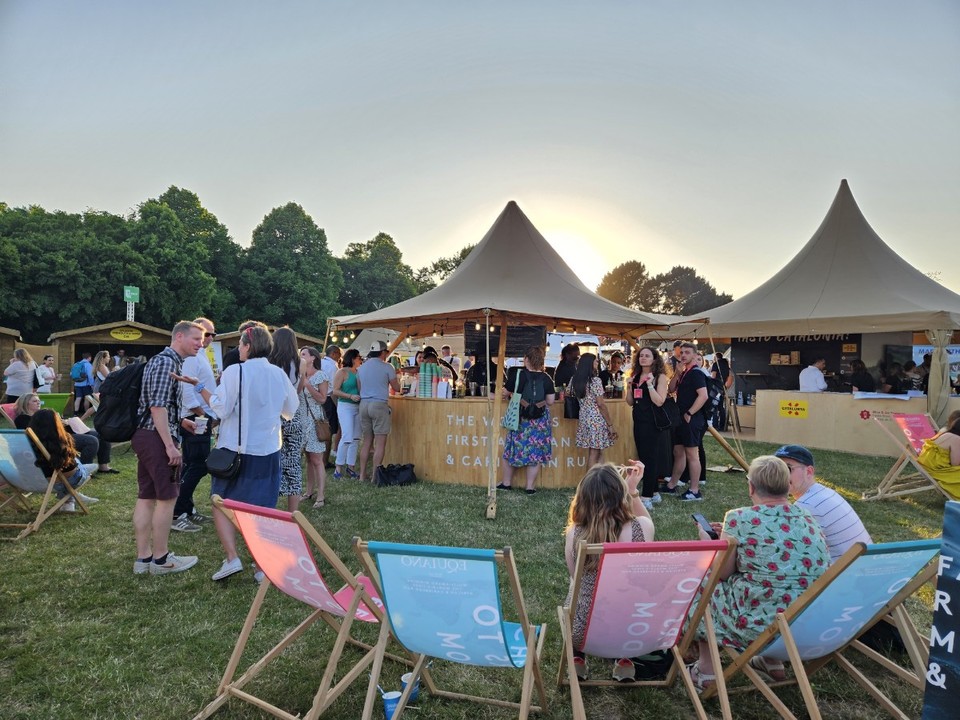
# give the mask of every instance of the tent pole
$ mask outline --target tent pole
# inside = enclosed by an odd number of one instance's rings
[[[709,425],[708,428],[711,434],[736,462],[746,471],[749,469],[749,465],[744,461],[742,442],[740,435],[739,418],[734,404],[732,407],[733,412],[730,412],[731,404],[724,387],[724,393],[723,402],[728,404],[728,420],[733,418],[732,429],[732,435],[736,449],[725,440],[716,429]],[[711,348],[716,359],[716,350],[715,343],[709,322],[705,323]],[[733,373],[732,362],[730,368],[730,372]]]
[[[328,344],[332,326],[333,322],[333,318],[328,318],[327,320],[325,333],[323,343],[323,347],[319,349],[324,353]]]
[[[499,449],[499,439],[502,433],[499,425],[503,404],[502,386],[505,376],[505,353],[506,349],[508,316],[502,313],[499,317],[500,327],[500,338],[498,350],[497,378],[496,387],[497,391],[493,403],[493,412],[489,424],[488,489],[488,503],[486,513],[487,519],[496,519],[496,483]]]

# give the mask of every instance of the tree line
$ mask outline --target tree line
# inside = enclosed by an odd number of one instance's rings
[[[391,237],[382,231],[369,241],[350,243],[340,258],[331,253],[325,233],[300,205],[292,202],[271,210],[253,232],[251,244],[245,249],[232,239],[227,229],[190,190],[172,186],[158,198],[146,200],[129,217],[93,210],[81,213],[51,212],[37,206],[15,209],[0,201],[0,263],[6,278],[0,289],[0,326],[18,329],[27,343],[44,344],[53,332],[122,320],[126,313],[121,286],[134,285],[141,289],[135,317],[141,322],[166,329],[182,318],[209,315],[225,330],[251,317],[276,325],[288,324],[304,333],[322,336],[329,316],[365,313],[400,302],[435,287],[454,271],[475,246],[471,245],[416,270],[404,262],[402,252]],[[691,268],[679,266],[666,273],[650,277],[641,261],[629,261],[608,272],[596,292],[622,305],[652,312],[691,314],[728,302],[733,298],[717,291]]]

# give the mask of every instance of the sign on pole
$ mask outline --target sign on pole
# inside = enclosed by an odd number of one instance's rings
[[[140,301],[139,287],[135,286],[123,286],[123,296],[126,303],[126,320],[132,322],[135,318],[135,303]]]

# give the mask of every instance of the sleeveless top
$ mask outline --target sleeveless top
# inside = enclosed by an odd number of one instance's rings
[[[653,411],[653,403],[651,398],[649,389],[645,383],[634,384],[631,379],[630,392],[633,393],[635,388],[640,388],[640,398],[634,397],[632,409],[632,414],[634,423],[641,423],[654,424]]]
[[[352,395],[359,395],[359,387],[357,381],[357,377],[355,372],[348,372],[346,379],[341,383],[340,391]],[[353,404],[358,405],[359,403],[351,399],[339,397],[338,402]]]

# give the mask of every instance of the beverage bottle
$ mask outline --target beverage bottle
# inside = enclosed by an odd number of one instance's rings
[[[738,391],[737,396],[737,405],[743,406],[743,393],[742,391]]]

